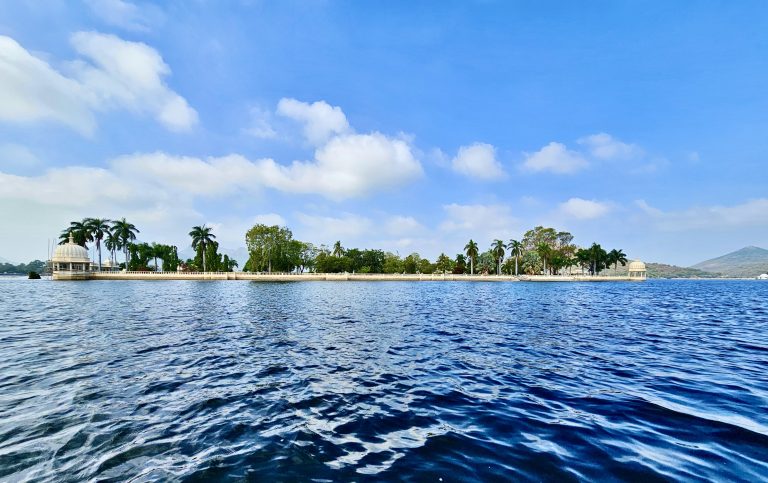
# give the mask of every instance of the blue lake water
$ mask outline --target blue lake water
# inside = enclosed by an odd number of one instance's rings
[[[0,279],[0,479],[47,481],[118,480],[415,480],[419,481],[621,479],[650,481],[671,479],[762,480],[768,479],[768,283],[744,281],[649,281],[645,283],[552,283],[320,282],[298,283],[212,282],[60,282]]]

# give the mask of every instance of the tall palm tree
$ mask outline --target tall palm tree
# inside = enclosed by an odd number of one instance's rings
[[[507,247],[510,251],[510,255],[515,257],[515,276],[518,276],[518,271],[519,259],[523,253],[523,244],[519,241],[511,239]]]
[[[471,239],[464,248],[467,256],[470,260],[471,266],[471,274],[474,274],[474,263],[478,255],[478,244]]]
[[[110,262],[114,268],[116,262],[116,251],[119,247],[119,241],[115,235],[112,230],[107,230],[105,234],[104,243],[105,248],[110,251]]]
[[[125,268],[127,271],[129,262],[128,251],[129,244],[136,239],[136,234],[140,232],[134,225],[130,223],[124,218],[112,222],[112,228],[113,236],[117,239],[119,246],[123,250],[125,259]]]
[[[202,226],[195,226],[189,234],[192,238],[192,248],[196,250],[200,247],[202,251],[203,259],[203,272],[206,272],[206,248],[217,237],[211,233],[212,228],[206,227],[204,223]]]
[[[618,265],[620,262],[622,266],[625,266],[628,261],[625,253],[620,249],[612,249],[608,254],[608,258],[614,265],[614,270],[617,270]]]
[[[334,246],[332,254],[332,255],[336,257],[340,257],[344,255],[344,250],[342,246],[340,241],[338,241],[334,243]]]
[[[502,240],[496,239],[491,246],[492,252],[496,258],[497,262],[497,275],[501,275],[501,266],[505,253],[505,245]]]
[[[88,218],[84,220],[85,227],[88,231],[91,238],[95,243],[98,254],[98,263],[99,271],[101,271],[102,263],[101,242],[107,233],[109,233],[110,228],[109,224],[111,220],[96,218]]]

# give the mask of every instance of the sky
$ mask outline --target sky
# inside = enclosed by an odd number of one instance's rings
[[[287,225],[298,239],[320,244],[378,248],[406,255],[414,251],[433,259],[442,252],[455,256],[471,237],[484,249],[495,239],[520,239],[526,230],[539,224],[573,232],[577,244],[621,248],[632,258],[687,266],[752,244],[768,248],[768,1],[604,1],[434,1],[172,1],[156,3],[124,0],[0,0],[0,257],[17,263],[46,258],[48,244],[72,221],[86,217],[127,218],[141,230],[139,240],[187,246],[192,225],[211,225],[223,249],[245,247],[244,232],[255,223]]]

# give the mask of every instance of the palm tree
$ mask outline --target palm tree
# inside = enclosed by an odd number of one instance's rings
[[[92,241],[92,237],[87,227],[88,217],[82,221],[72,221],[67,229],[63,230],[59,238],[61,244],[67,243],[69,239],[69,235],[72,234],[74,242],[83,247],[87,248],[87,242]]]
[[[628,261],[625,253],[620,249],[612,249],[608,254],[608,258],[614,265],[614,270],[617,270],[618,265],[620,262],[622,266],[625,266]]]
[[[202,251],[203,259],[203,272],[206,272],[206,246],[213,242],[213,240],[217,237],[211,233],[212,228],[207,227],[203,224],[202,226],[195,226],[189,234],[192,238],[192,248],[196,250],[200,247]]]
[[[471,239],[464,248],[467,256],[470,260],[471,266],[471,274],[474,274],[474,263],[478,255],[478,244]]]
[[[507,247],[510,251],[510,255],[515,257],[515,276],[518,276],[518,271],[519,259],[523,253],[523,244],[517,240],[511,239]]]
[[[140,232],[134,225],[130,223],[124,218],[112,222],[112,228],[113,236],[117,239],[119,247],[123,249],[125,260],[125,268],[127,271],[129,262],[128,253],[128,248],[129,244],[136,239],[136,234]]]
[[[84,220],[85,227],[88,231],[91,238],[95,243],[98,254],[98,263],[99,271],[101,271],[102,262],[101,245],[101,240],[103,240],[106,234],[109,233],[110,228],[109,224],[110,220],[97,218],[88,218]]]
[[[344,255],[344,250],[342,246],[340,241],[338,241],[334,243],[334,246],[332,254],[332,255],[336,257],[340,257]]]
[[[505,253],[505,246],[503,240],[495,239],[491,247],[492,252],[496,258],[497,262],[497,275],[501,275],[501,266]]]
[[[107,230],[105,234],[104,245],[106,249],[110,251],[110,261],[113,266],[116,264],[116,257],[115,255],[116,251],[119,247],[119,241],[114,234],[112,230]]]

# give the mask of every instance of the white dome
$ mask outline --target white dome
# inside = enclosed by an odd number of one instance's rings
[[[646,266],[642,261],[636,260],[629,263],[628,268],[629,272],[636,271],[646,271]]]
[[[89,263],[90,261],[87,249],[75,243],[74,243],[72,235],[70,234],[69,242],[65,244],[57,246],[53,255],[52,262],[59,263],[69,262],[80,263]]]

